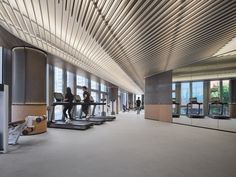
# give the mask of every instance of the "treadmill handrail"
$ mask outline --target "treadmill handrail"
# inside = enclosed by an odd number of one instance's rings
[[[190,108],[192,109],[192,105],[197,104],[198,106],[198,111],[197,115],[200,115],[201,111],[200,113],[200,106],[204,104],[200,102],[189,102],[188,104],[187,102],[187,106],[186,115],[189,115],[189,104],[191,107]],[[190,114],[191,114],[191,113],[190,112]]]
[[[212,102],[208,104],[208,115],[210,115],[210,116],[213,115],[223,115],[224,113],[223,114],[224,110],[224,105],[228,105],[228,103],[218,102]],[[221,109],[220,108],[220,113],[218,114],[211,114],[213,113],[210,114],[211,106],[213,106],[214,105],[220,105]]]
[[[49,114],[48,121],[52,121],[53,120],[53,116],[55,111],[55,107],[59,105],[60,105],[64,106],[68,104],[72,104],[74,106],[87,104],[96,106],[97,105],[104,105],[107,103],[101,103],[91,102],[87,103],[81,102],[74,102],[70,103],[68,102],[64,102],[58,101],[60,102],[53,102],[51,105],[50,113]]]

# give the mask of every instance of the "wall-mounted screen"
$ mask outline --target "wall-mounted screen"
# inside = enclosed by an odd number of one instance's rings
[[[2,52],[2,47],[0,47],[0,84],[2,84],[3,80],[3,57],[2,53],[3,51]]]

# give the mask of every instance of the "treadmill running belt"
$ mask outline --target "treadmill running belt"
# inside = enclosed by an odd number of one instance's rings
[[[92,125],[93,127],[93,123],[89,122],[81,121],[73,121],[70,123],[66,123],[62,121],[55,121],[57,122],[52,122],[48,123],[48,127],[53,128],[69,129],[80,130],[85,130],[91,127]]]
[[[101,119],[102,119],[106,121],[113,121],[117,118],[114,116],[93,116],[90,118]]]

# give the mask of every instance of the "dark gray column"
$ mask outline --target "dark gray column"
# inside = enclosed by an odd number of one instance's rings
[[[145,79],[145,118],[147,119],[151,119],[168,122],[172,122],[172,71],[168,71],[163,73],[152,76]]]
[[[112,110],[111,114],[114,115],[115,115],[116,112],[118,115],[118,87],[112,87],[111,90],[111,96],[110,96],[112,103]],[[116,103],[116,107],[114,109],[114,103]]]
[[[142,102],[142,106],[144,106],[144,98],[145,100],[144,95],[143,93],[141,100]]]
[[[13,74],[12,78],[13,82],[12,84],[13,88],[12,92],[13,94],[13,104],[18,104],[18,103],[22,104],[29,103],[41,103],[45,104],[46,102],[46,64],[47,60],[46,55],[42,52],[38,50],[34,49],[21,47],[18,47],[13,49]]]
[[[203,103],[204,107],[204,115],[208,115],[208,107],[209,99],[209,95],[210,81],[204,81],[204,96],[203,94],[204,99]]]
[[[131,109],[134,107],[134,97],[133,93],[128,93],[128,108],[132,108]]]
[[[46,115],[46,71],[47,57],[45,53],[39,50],[33,48],[25,47],[17,47],[12,50],[12,117],[13,121],[18,120],[24,119],[27,115]]]
[[[47,82],[48,80],[47,85],[47,89],[48,87],[47,92],[47,100],[48,98],[47,105],[49,106],[53,103],[54,99],[53,95],[54,89],[54,66],[50,65],[48,65],[47,70]]]

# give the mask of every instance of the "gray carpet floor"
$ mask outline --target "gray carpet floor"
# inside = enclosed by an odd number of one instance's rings
[[[112,122],[108,122],[100,126],[95,126],[91,129],[86,131],[82,131],[55,129],[49,129],[47,133],[41,135],[21,137],[18,146],[11,146],[9,154],[0,154],[0,177],[236,177],[236,134],[179,125],[147,120],[143,119],[143,114],[138,116],[133,113],[123,113],[118,116],[116,121]]]

